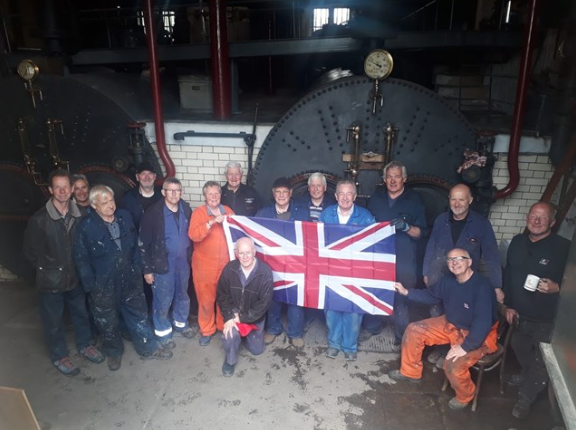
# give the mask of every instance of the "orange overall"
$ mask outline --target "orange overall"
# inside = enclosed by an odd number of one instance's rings
[[[214,223],[209,230],[207,223],[212,217],[208,212],[206,204],[196,209],[192,214],[189,230],[189,237],[194,243],[194,250],[192,258],[192,268],[193,280],[199,306],[198,313],[198,322],[201,334],[205,336],[211,336],[218,330],[222,331],[224,324],[220,311],[216,304],[216,295],[217,283],[223,268],[229,260],[229,255],[222,224]],[[229,207],[223,206],[226,215],[234,215]]]
[[[468,332],[453,325],[443,316],[428,319],[409,324],[403,337],[402,344],[401,373],[405,376],[417,379],[421,379],[423,370],[422,359],[422,353],[425,346],[440,345],[448,343],[452,346],[462,344]],[[496,322],[480,347],[455,360],[444,360],[444,370],[449,381],[456,394],[457,401],[466,405],[474,398],[475,384],[472,382],[469,369],[482,357],[497,350],[497,330],[498,322]]]

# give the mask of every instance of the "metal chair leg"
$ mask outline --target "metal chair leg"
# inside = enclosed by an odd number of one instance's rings
[[[476,412],[478,397],[483,377],[484,371],[484,366],[480,366],[478,370],[478,377],[476,382],[476,386],[471,410],[474,412],[475,410]]]

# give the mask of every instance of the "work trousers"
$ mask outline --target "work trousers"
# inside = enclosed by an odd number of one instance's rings
[[[190,299],[187,292],[190,275],[190,266],[186,259],[178,259],[174,258],[169,260],[169,266],[170,270],[165,274],[154,274],[154,282],[152,286],[153,296],[153,320],[156,337],[167,339],[172,338],[172,324],[169,318],[170,307],[172,307],[172,318],[174,326],[177,331],[181,331],[188,327],[188,320],[190,308]]]
[[[287,326],[286,331],[287,335],[290,339],[303,337],[305,317],[304,308],[296,305],[286,304],[287,308]],[[285,303],[274,300],[273,299],[267,312],[266,325],[266,331],[273,335],[280,335],[284,330],[281,319],[282,308]]]
[[[343,312],[330,310],[326,310],[325,312],[327,328],[328,328],[328,346],[342,351],[346,353],[356,353],[357,351],[358,336],[360,331],[362,320],[362,314]]]
[[[549,378],[541,352],[539,344],[542,342],[549,343],[551,339],[551,335],[553,328],[553,324],[549,323],[544,323],[529,321],[520,317],[518,326],[512,334],[511,345],[520,364],[521,368],[521,373],[524,378],[519,390],[519,394],[531,402],[535,401],[537,396],[547,385]]]
[[[200,332],[202,336],[212,336],[217,330],[221,331],[223,330],[224,322],[219,308],[216,304],[216,295],[217,283],[195,282],[194,284],[198,302],[198,321]]]
[[[405,376],[416,379],[421,379],[423,370],[422,357],[423,349],[427,346],[447,344],[453,346],[462,344],[468,332],[458,328],[447,321],[445,315],[428,319],[409,324],[403,337],[402,344],[401,373]],[[467,404],[474,398],[475,385],[472,381],[469,369],[482,357],[497,350],[497,332],[496,334],[497,324],[495,324],[482,345],[478,348],[455,360],[445,360],[444,369],[446,376],[455,392],[456,398],[460,403]]]
[[[110,282],[105,285],[99,286],[89,293],[89,300],[98,330],[101,336],[104,350],[108,356],[116,357],[123,355],[124,347],[120,327],[120,314],[130,334],[136,351],[141,355],[149,355],[156,351],[158,347],[148,316],[146,300],[143,291],[140,275],[135,274],[131,267],[123,267],[115,271]]]
[[[67,305],[70,313],[72,323],[75,333],[75,337],[77,349],[80,350],[91,344],[92,339],[85,299],[85,293],[82,287],[77,287],[72,290],[66,292],[56,293],[40,293],[40,306],[45,342],[48,348],[50,359],[56,361],[68,356],[69,352],[67,347],[66,336],[66,332],[63,319],[65,305]]]
[[[265,349],[264,338],[264,319],[262,321],[256,324],[257,329],[253,329],[245,338],[245,344],[249,352],[255,355],[259,355],[263,353]],[[225,338],[222,334],[222,342],[225,350],[227,363],[231,365],[236,365],[238,357],[238,352],[242,339],[240,333],[235,326],[232,331],[232,337]]]

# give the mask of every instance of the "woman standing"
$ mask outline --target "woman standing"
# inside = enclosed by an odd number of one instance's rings
[[[220,311],[216,305],[216,291],[217,283],[223,268],[229,261],[229,255],[222,224],[226,216],[234,215],[233,211],[228,207],[221,204],[221,186],[216,182],[208,180],[202,189],[206,204],[196,209],[192,215],[189,231],[189,237],[194,243],[194,250],[192,258],[192,270],[194,284],[199,306],[198,313],[198,322],[201,335],[199,343],[202,347],[209,344],[216,330],[223,330],[224,323]]]

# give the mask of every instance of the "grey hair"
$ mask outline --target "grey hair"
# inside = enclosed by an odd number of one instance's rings
[[[341,179],[336,185],[336,195],[338,192],[338,190],[340,186],[345,185],[352,185],[354,189],[354,193],[357,194],[357,188],[355,182],[349,179]]]
[[[89,200],[91,205],[95,205],[98,198],[104,197],[106,195],[110,195],[114,198],[114,191],[109,186],[105,185],[95,185],[91,190],[89,194]]]
[[[214,181],[207,181],[204,185],[202,189],[202,192],[204,196],[206,196],[206,192],[208,188],[213,187],[217,187],[221,195],[222,192],[221,187],[219,183]]]
[[[164,180],[164,184],[174,184],[179,186],[182,187],[182,184],[180,180],[175,177],[169,177]]]
[[[312,173],[308,179],[308,183],[307,181],[308,186],[310,186],[312,180],[316,179],[320,179],[324,187],[327,187],[327,181],[325,175],[319,172],[314,172],[316,173]]]
[[[85,181],[86,185],[89,187],[90,187],[89,182],[85,174],[74,174],[72,177],[72,184],[73,184],[77,181],[81,180]]]
[[[242,175],[243,171],[242,167],[240,163],[235,161],[231,161],[227,163],[225,167],[225,173],[227,173],[229,169],[239,169],[239,171]]]
[[[400,168],[402,172],[402,176],[403,178],[407,178],[408,177],[406,168],[401,162],[397,161],[391,161],[384,167],[383,172],[385,178],[386,175],[388,170],[392,168]]]
[[[235,250],[237,253],[238,247],[238,245],[240,241],[247,241],[251,244],[251,248],[255,251],[256,248],[254,240],[251,237],[245,236],[238,239],[235,244]]]

